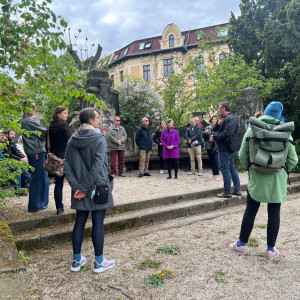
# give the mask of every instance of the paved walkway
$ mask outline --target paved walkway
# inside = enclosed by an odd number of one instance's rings
[[[205,169],[202,176],[188,175],[183,171],[179,171],[178,179],[167,180],[167,174],[159,174],[157,170],[151,171],[152,177],[137,178],[138,172],[129,172],[125,178],[115,176],[113,193],[115,201],[115,205],[124,204],[139,201],[160,198],[165,196],[176,195],[193,192],[197,192],[212,188],[220,188],[223,186],[222,175],[220,181],[211,178],[211,172],[209,169]],[[43,216],[47,217],[56,213],[54,198],[53,194],[54,190],[54,184],[50,184],[50,191],[48,209],[35,213],[27,213],[28,197],[13,198],[8,200],[7,205],[3,208],[1,208],[1,212],[8,222],[12,221],[39,218]],[[70,207],[71,190],[66,180],[65,179],[64,194],[63,200],[67,212]],[[248,179],[247,173],[239,173],[241,184],[246,184]]]

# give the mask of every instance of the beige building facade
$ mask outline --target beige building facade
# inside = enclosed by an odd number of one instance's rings
[[[217,63],[225,57],[229,55],[229,48],[227,44],[222,41],[222,37],[227,35],[228,23],[181,32],[182,31],[173,23],[166,26],[161,36],[146,38],[135,41],[116,51],[112,55],[108,63],[110,77],[114,82],[114,86],[119,86],[124,79],[126,75],[132,75],[137,77],[141,77],[159,87],[163,88],[166,84],[168,78],[173,70],[175,73],[180,72],[181,66],[184,68],[189,64],[191,57],[199,56],[198,44],[202,36],[199,32],[202,32],[211,39],[210,43],[213,43],[216,52],[214,56]],[[201,56],[201,63],[198,68],[203,68],[203,66],[212,64],[208,57],[209,53],[203,53]],[[180,62],[180,66],[174,62]]]

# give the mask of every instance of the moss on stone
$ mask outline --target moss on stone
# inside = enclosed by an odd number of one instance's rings
[[[0,236],[2,237],[2,241],[9,243],[13,243],[15,242],[10,229],[7,223],[3,222],[0,222]]]

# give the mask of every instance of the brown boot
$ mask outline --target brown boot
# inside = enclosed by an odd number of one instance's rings
[[[241,190],[235,190],[232,192],[232,196],[233,195],[241,196],[242,195]]]
[[[232,194],[225,194],[224,192],[216,195],[218,196],[216,197],[223,198],[232,198]]]

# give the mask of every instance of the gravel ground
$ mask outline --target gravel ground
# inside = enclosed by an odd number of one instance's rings
[[[252,233],[252,243],[257,242],[257,246],[248,247],[248,253],[245,257],[232,252],[228,248],[228,244],[236,240],[238,236],[244,208],[243,205],[200,215],[173,220],[158,224],[116,234],[107,235],[105,245],[105,256],[109,259],[116,259],[116,267],[104,273],[96,275],[92,273],[91,267],[93,260],[93,248],[91,240],[85,240],[82,251],[88,260],[86,267],[81,272],[73,273],[69,270],[72,258],[71,244],[62,245],[49,249],[30,252],[26,254],[30,259],[27,265],[27,271],[8,276],[19,276],[20,280],[25,277],[32,279],[22,299],[99,299],[103,300],[132,299],[270,299],[300,299],[300,269],[299,256],[300,246],[299,242],[300,202],[299,195],[293,195],[282,205],[281,224],[277,245],[281,253],[281,257],[268,262],[264,257],[266,246],[266,205],[262,205],[256,219],[255,227]],[[165,280],[165,285],[153,288],[146,287],[144,279],[160,270],[169,268],[175,273],[175,278]],[[182,253],[176,256],[156,253],[156,247],[176,245]],[[161,262],[159,268],[147,268],[142,270],[137,267],[146,258]]]

